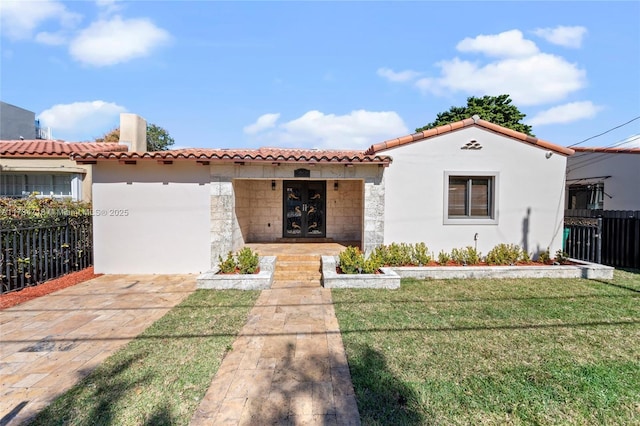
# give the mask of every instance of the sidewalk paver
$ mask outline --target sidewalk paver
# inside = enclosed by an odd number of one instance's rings
[[[139,334],[195,290],[196,275],[106,275],[0,311],[0,424],[8,426],[19,425],[42,409],[88,374],[103,361],[121,347]]]
[[[278,256],[272,289],[262,291],[246,323],[223,362],[204,398],[192,418],[191,426],[225,425],[360,425],[360,419],[345,353],[332,302],[331,291],[320,286],[320,259],[318,255],[304,255],[287,254]]]

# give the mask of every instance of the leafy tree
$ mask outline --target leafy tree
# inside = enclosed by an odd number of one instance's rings
[[[161,151],[169,149],[170,146],[174,144],[175,140],[170,135],[167,130],[154,124],[148,124],[146,133],[147,135],[147,151]],[[111,130],[101,137],[95,139],[96,142],[101,142],[118,143],[120,139],[120,128],[116,128]]]
[[[103,142],[114,143],[118,143],[120,138],[120,128],[116,128],[111,130],[101,137],[95,138],[95,142]]]
[[[427,124],[423,127],[415,129],[419,132],[469,118],[476,114],[482,119],[507,128],[533,136],[532,130],[531,126],[521,123],[521,120],[525,118],[526,114],[520,112],[516,106],[511,104],[512,100],[508,94],[497,96],[471,97],[467,98],[467,105],[462,107],[456,107],[452,106],[448,111],[442,112],[437,114],[435,121]]]
[[[169,149],[170,146],[174,144],[174,139],[169,135],[168,131],[161,127],[154,124],[147,124],[147,147],[148,151],[161,151]]]

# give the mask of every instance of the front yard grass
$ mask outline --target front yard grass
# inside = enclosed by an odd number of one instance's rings
[[[640,271],[616,271],[612,283],[575,279],[461,280],[433,281],[403,280],[400,291],[339,289],[332,292],[362,421],[365,425],[482,424],[640,424]]]
[[[110,357],[85,378],[41,412],[31,424],[42,425],[187,425],[221,363],[222,358],[246,321],[248,314],[260,292],[230,290],[220,291],[197,290],[127,345]]]

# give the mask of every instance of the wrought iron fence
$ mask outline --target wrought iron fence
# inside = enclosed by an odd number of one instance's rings
[[[597,263],[601,263],[602,232],[602,218],[570,217],[566,217],[564,225],[568,233],[565,243],[564,251],[572,258]]]
[[[640,211],[587,210],[565,210],[565,226],[571,229],[565,250],[573,257],[617,267],[640,268]],[[598,220],[602,222],[597,232],[600,242],[600,248],[596,247],[600,254],[600,261],[581,257],[580,244],[587,244],[587,236],[593,227],[593,223]],[[570,244],[575,244],[579,240],[578,251],[576,256],[569,250],[574,250]],[[589,249],[593,249],[593,243],[589,243]]]
[[[0,275],[2,287],[0,293],[5,293],[36,285],[51,279],[59,277],[68,273],[81,270],[93,265],[92,228],[92,217],[88,215],[60,216],[48,219],[24,220],[9,220],[0,222]]]

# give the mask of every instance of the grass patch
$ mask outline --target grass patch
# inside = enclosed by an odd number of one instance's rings
[[[577,279],[457,280],[435,281],[403,280],[401,290],[371,290],[333,289],[332,293],[353,380],[362,422],[367,425],[478,424],[640,424],[640,271],[616,271],[612,283]]]
[[[187,425],[220,365],[225,353],[246,321],[248,313],[260,292],[227,290],[223,291],[197,290],[127,345],[110,357],[79,383],[56,400],[35,418],[33,425]]]

